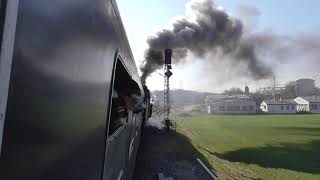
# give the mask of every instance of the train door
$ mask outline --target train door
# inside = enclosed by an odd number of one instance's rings
[[[112,94],[112,99],[110,103],[110,109],[107,145],[106,156],[105,160],[104,177],[105,180],[119,180],[124,179],[125,175],[128,150],[127,147],[128,139],[130,136],[130,126],[128,123],[131,119],[132,113],[128,113],[126,105],[122,97],[123,94],[132,91],[132,86],[128,86],[133,80],[122,62],[121,58],[117,58],[116,62],[113,85]]]
[[[18,13],[19,0],[0,0],[0,154],[1,152],[2,140],[6,108],[8,95],[9,85],[11,70],[12,59],[13,55],[14,43],[16,26]]]

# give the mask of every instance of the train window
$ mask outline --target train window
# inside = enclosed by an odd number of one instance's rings
[[[116,132],[119,128],[126,124],[128,113],[133,110],[138,100],[141,95],[141,92],[139,87],[137,83],[132,79],[127,70],[120,59],[119,57],[117,60],[113,87],[111,107],[111,113],[109,123],[109,135],[111,135]]]

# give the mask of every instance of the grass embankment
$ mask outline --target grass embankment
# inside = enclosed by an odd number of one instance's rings
[[[285,115],[229,116],[216,116],[199,115],[188,117],[178,117],[177,120],[179,126],[178,131],[188,137],[193,145],[198,151],[204,155],[213,167],[217,169],[221,179],[277,179],[282,180],[286,179],[290,180],[295,179],[320,179],[320,115]]]

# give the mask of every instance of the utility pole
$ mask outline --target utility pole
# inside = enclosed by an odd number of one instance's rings
[[[276,93],[276,78],[277,77],[273,76],[273,97],[275,101],[276,99],[275,95]]]
[[[183,80],[180,80],[180,90],[183,90]]]
[[[170,88],[169,77],[165,75],[164,78],[164,116],[165,122],[168,118],[169,120],[170,106],[170,94],[169,96]],[[164,68],[164,72],[165,74],[168,69],[168,67],[166,64]]]

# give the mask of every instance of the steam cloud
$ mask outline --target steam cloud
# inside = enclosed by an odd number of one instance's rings
[[[235,12],[240,16],[251,17],[257,17],[261,15],[261,13],[256,7],[242,4],[237,4],[235,8]]]
[[[141,78],[144,83],[146,78],[157,69],[161,68],[164,63],[163,56],[163,49],[170,48],[174,50],[173,59],[173,63],[177,64],[183,62],[186,57],[191,53],[197,58],[201,59],[202,58],[219,54],[221,58],[228,56],[228,59],[236,63],[246,63],[250,75],[255,79],[261,79],[269,77],[272,73],[271,69],[263,64],[259,60],[255,51],[255,45],[251,38],[244,38],[243,25],[241,21],[229,15],[210,0],[191,0],[187,5],[187,17],[181,18],[172,23],[172,29],[165,29],[161,30],[155,35],[148,38],[147,42],[149,46],[145,53],[145,59],[143,65],[140,67],[143,74]],[[208,61],[208,63],[214,63],[213,62]]]

